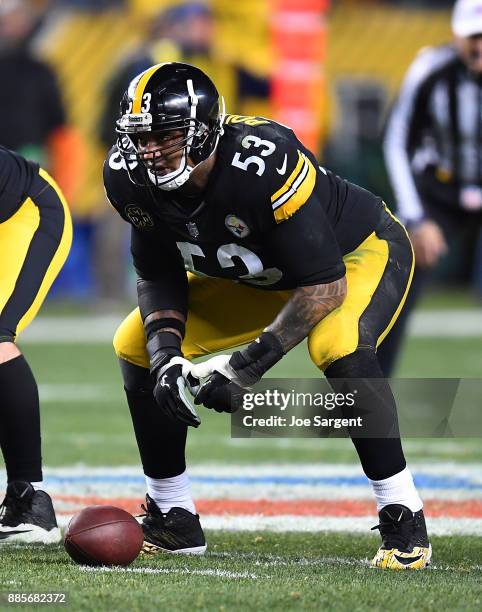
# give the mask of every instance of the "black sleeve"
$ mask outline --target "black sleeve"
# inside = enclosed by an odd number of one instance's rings
[[[141,232],[132,226],[131,235],[131,250],[135,269],[141,282],[138,282],[138,291],[139,305],[143,320],[150,313],[156,310],[176,310],[182,313],[187,317],[188,285],[186,273],[181,255],[174,242],[159,232]]]
[[[294,279],[297,286],[308,286],[333,282],[345,276],[345,267],[339,247],[333,230],[330,225],[322,206],[317,196],[313,193],[309,199],[293,216],[276,226],[266,237],[266,246],[273,255],[275,263],[290,279]]]
[[[132,226],[134,220],[128,216],[126,212],[126,208],[138,208],[134,212],[138,218],[135,222],[139,228],[140,225],[153,225],[152,220],[148,216],[143,224],[142,218],[146,213],[145,209],[135,205],[127,206],[129,202],[134,202],[138,201],[138,195],[135,190],[135,186],[130,180],[125,169],[123,168],[122,157],[116,146],[113,146],[108,153],[103,165],[103,180],[105,193],[107,200],[112,207],[121,217],[124,220]]]

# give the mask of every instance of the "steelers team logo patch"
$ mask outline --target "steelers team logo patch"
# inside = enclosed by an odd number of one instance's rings
[[[127,217],[130,221],[137,229],[141,229],[145,230],[150,229],[154,227],[154,223],[150,215],[146,211],[142,210],[139,206],[135,205],[129,205],[125,207],[125,213]]]
[[[250,230],[246,223],[240,218],[230,214],[226,216],[225,223],[228,230],[232,232],[235,236],[239,238],[243,238],[250,234]]]

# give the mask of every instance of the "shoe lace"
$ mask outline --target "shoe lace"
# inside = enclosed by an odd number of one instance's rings
[[[149,505],[146,506],[143,502],[140,507],[144,512],[140,514],[136,515],[136,516],[140,518],[145,517],[150,517],[155,516],[157,520],[158,519],[164,519],[166,515],[166,514],[163,513],[159,511],[160,512],[153,512],[149,507]]]
[[[141,505],[141,508],[144,512],[135,516],[139,517],[145,517],[149,515],[148,509],[147,508],[143,502]]]
[[[370,529],[373,530],[379,530],[383,540],[383,545],[389,548],[396,548],[400,550],[408,549],[413,535],[413,521],[409,520],[404,521],[379,521],[381,522]]]

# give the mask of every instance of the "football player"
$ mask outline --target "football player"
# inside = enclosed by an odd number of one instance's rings
[[[201,70],[183,63],[155,64],[133,80],[123,98],[117,128],[118,140],[104,164],[104,182],[109,201],[131,226],[131,248],[138,279],[138,307],[121,323],[114,340],[147,484],[147,513],[143,523],[146,551],[203,553],[207,546],[191,494],[184,453],[188,425],[199,426],[199,417],[187,399],[186,384],[196,392],[195,403],[230,412],[232,392],[257,381],[290,350],[307,338],[309,355],[334,388],[346,388],[346,379],[357,379],[357,406],[385,435],[375,438],[351,437],[372,486],[379,510],[382,544],[372,563],[381,568],[414,569],[426,567],[431,555],[420,498],[405,460],[397,427],[395,401],[377,362],[376,349],[391,328],[406,298],[413,270],[413,254],[406,231],[379,198],[323,169],[290,129],[266,118],[225,115],[216,87]],[[247,348],[214,359],[203,366],[208,381],[198,386],[189,375],[191,359],[246,344]]]
[[[61,540],[51,499],[42,489],[41,442],[38,391],[36,382],[29,365],[16,344],[17,335],[34,319],[52,284],[67,258],[72,238],[72,227],[70,215],[65,199],[53,179],[36,164],[0,146],[0,410],[0,445],[5,463],[8,481],[6,495],[0,507],[0,545],[12,542],[33,542],[52,543]]]

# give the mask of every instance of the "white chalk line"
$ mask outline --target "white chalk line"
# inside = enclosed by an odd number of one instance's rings
[[[322,537],[323,532],[349,533],[366,535],[370,533],[370,528],[379,521],[374,513],[372,516],[354,517],[346,517],[282,515],[274,516],[250,515],[204,515],[200,518],[204,529],[215,531],[250,532],[262,532],[283,533],[287,532],[302,533],[317,533]],[[430,535],[442,536],[463,535],[482,536],[482,519],[452,518],[437,518],[426,519]],[[72,515],[62,515],[57,517],[60,528],[65,528],[70,520]]]
[[[315,567],[329,564],[338,565],[359,566],[370,567],[371,560],[367,558],[360,559],[353,557],[325,556],[313,557],[298,557],[288,558],[268,553],[263,553],[249,552],[239,553],[226,551],[212,552],[207,551],[206,557],[223,558],[237,560],[242,559],[250,562],[257,567],[264,567],[268,568],[282,566],[311,566]],[[464,565],[461,567],[454,565],[432,564],[429,565],[432,570],[443,571],[456,571],[460,569],[472,571],[482,571],[482,565]]]
[[[188,471],[191,477],[192,491],[195,499],[284,500],[312,499],[317,500],[372,500],[372,492],[359,464],[294,463],[274,464],[224,464],[202,463],[191,467]],[[140,466],[96,466],[74,465],[60,468],[44,467],[44,487],[54,496],[73,496],[72,502],[56,498],[56,506],[62,511],[74,511],[78,504],[74,499],[88,496],[108,499],[119,498],[143,499],[147,490]],[[463,464],[452,462],[411,462],[410,467],[415,479],[436,477],[431,486],[418,486],[423,499],[447,501],[482,500],[482,463]],[[0,470],[0,483],[5,479],[5,473]]]
[[[196,575],[220,578],[237,579],[243,579],[258,580],[259,576],[250,572],[232,572],[215,568],[201,569],[201,570],[185,568],[180,569],[170,568],[152,568],[148,567],[134,568],[112,567],[98,567],[80,566],[79,570],[84,572],[99,573],[122,573],[145,574],[167,574],[190,575]],[[263,576],[263,578],[269,578],[269,576]]]
[[[114,333],[124,317],[121,315],[98,315],[81,317],[56,317],[40,316],[20,336],[21,343],[38,343],[77,344],[96,343],[100,344],[111,343]],[[482,337],[482,310],[475,308],[463,309],[429,310],[415,312],[410,322],[408,331],[411,336],[420,337],[455,338],[468,337],[473,338]]]

